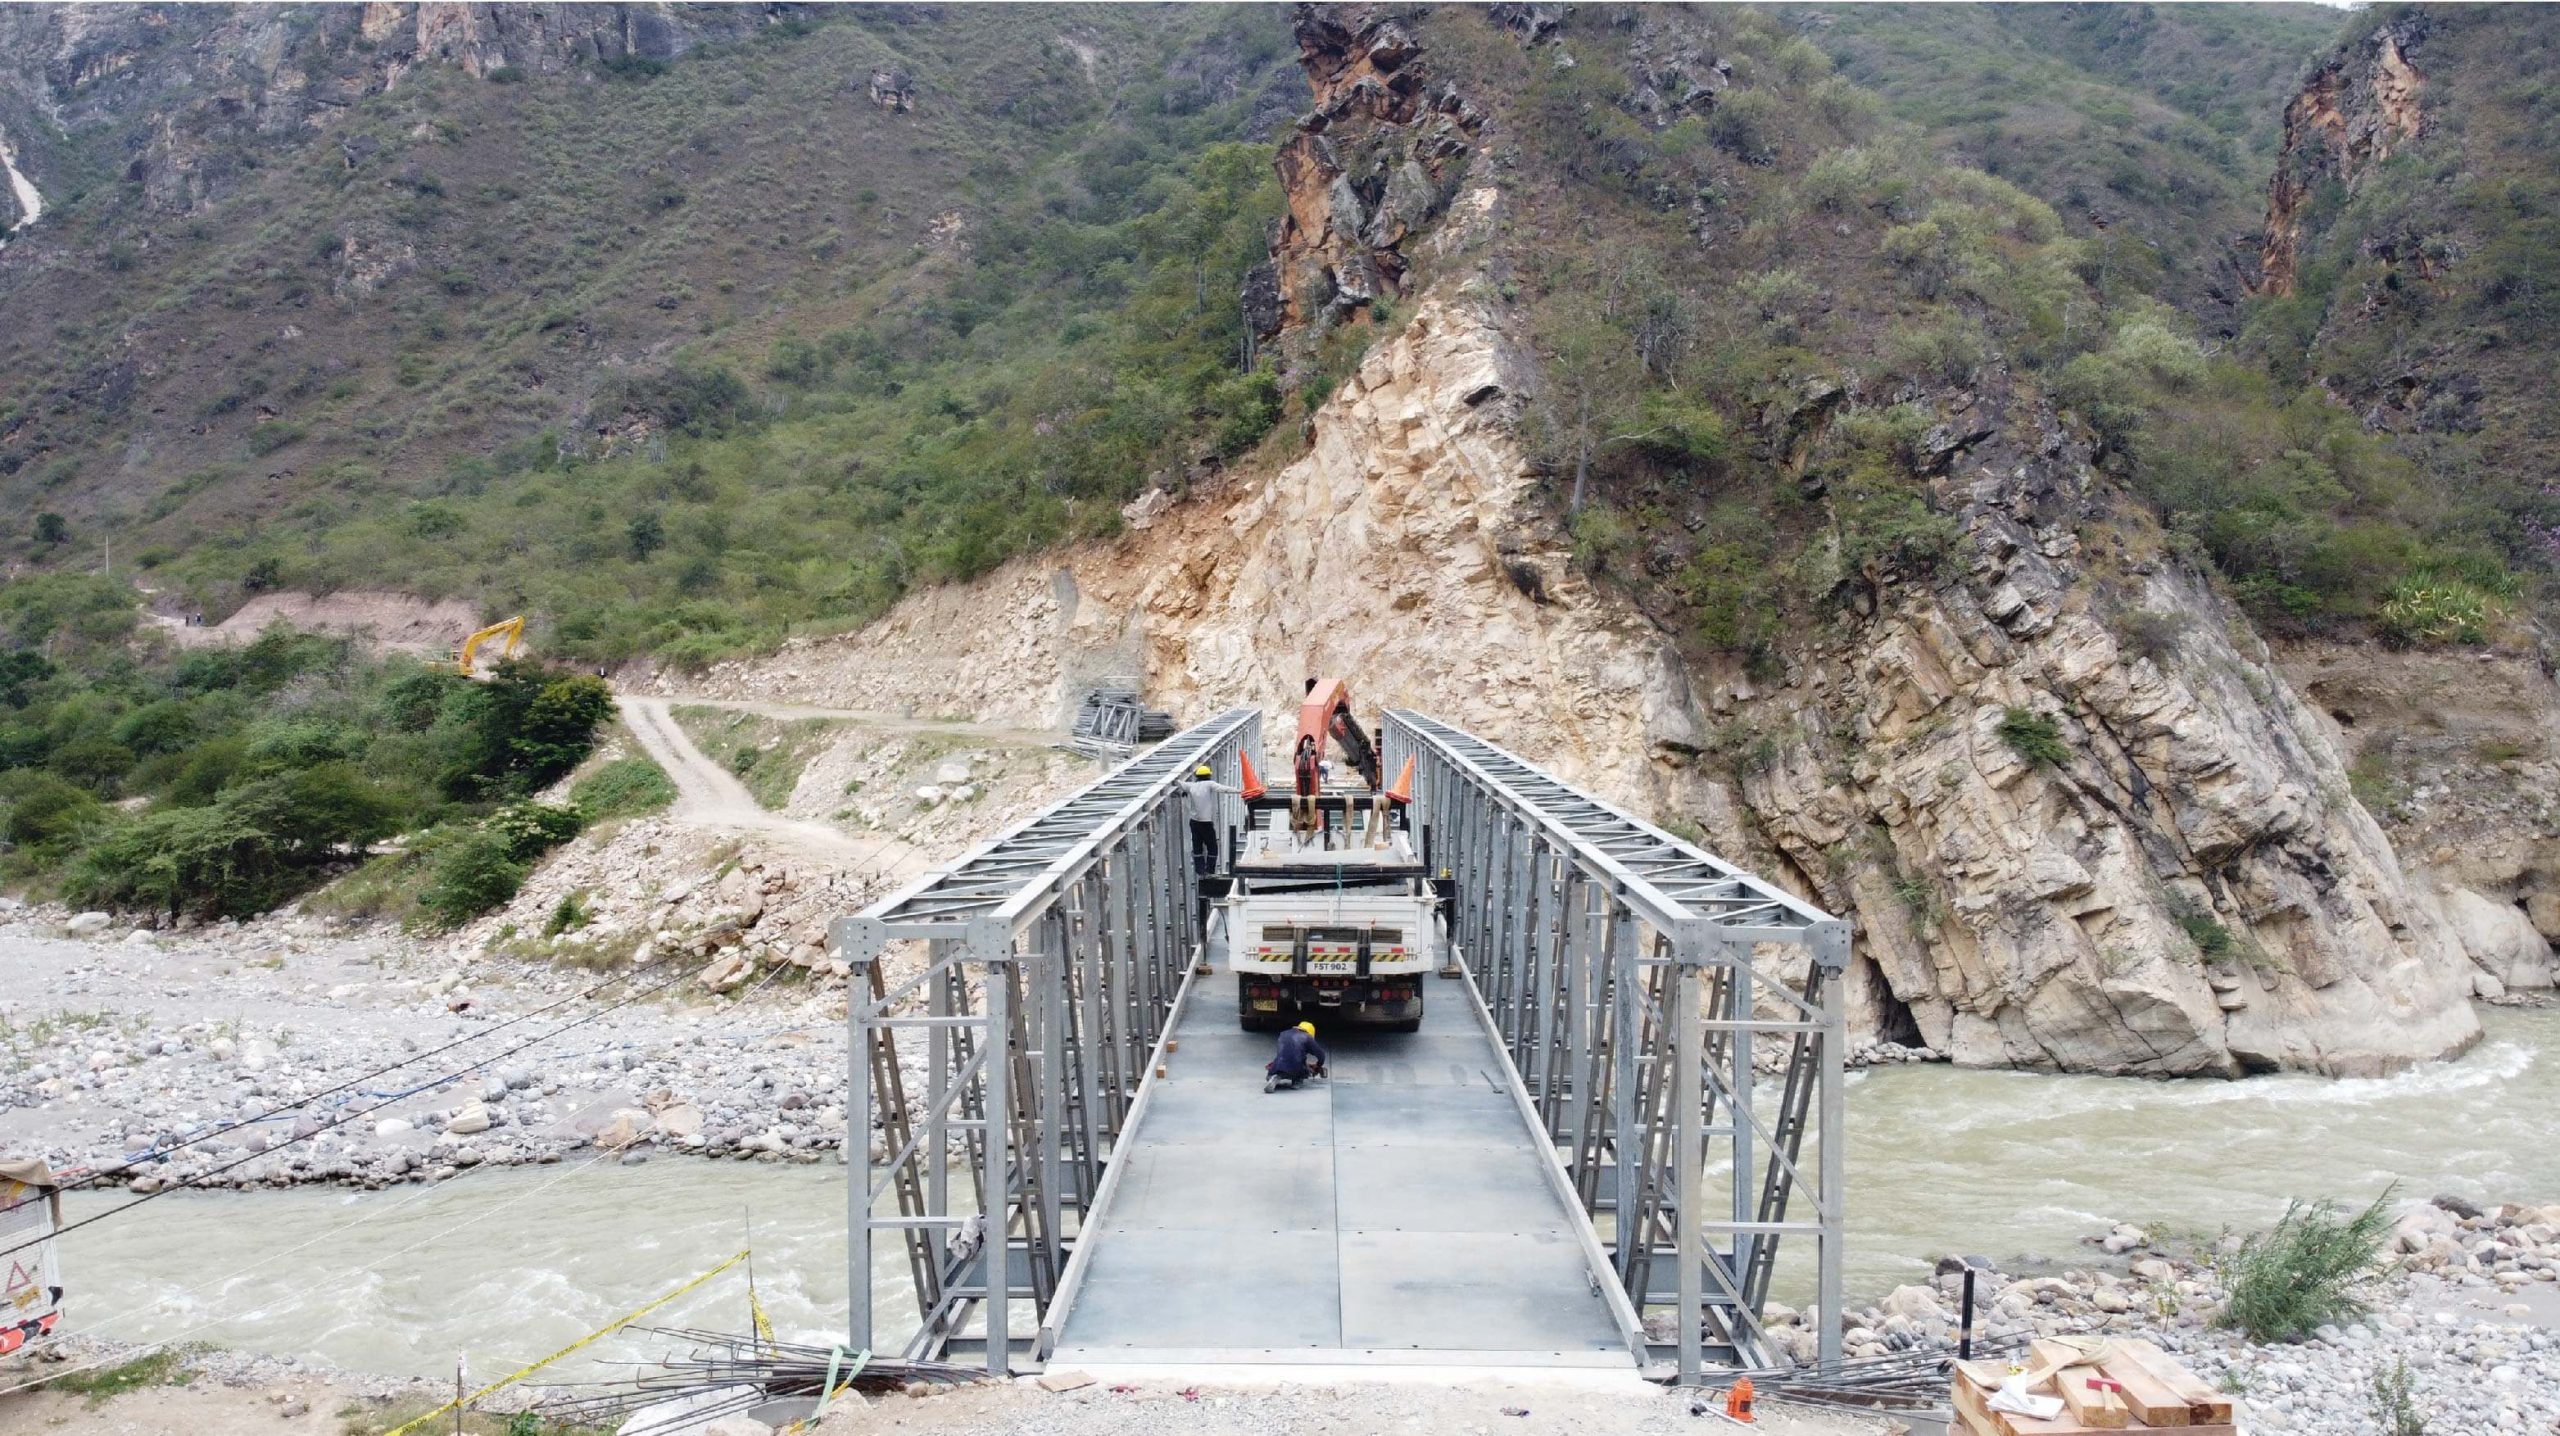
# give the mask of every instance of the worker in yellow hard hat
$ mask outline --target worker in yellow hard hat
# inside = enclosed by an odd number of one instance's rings
[[[1274,1058],[1266,1066],[1265,1092],[1297,1087],[1309,1080],[1320,1079],[1326,1075],[1327,1053],[1317,1038],[1316,1029],[1311,1022],[1303,1021],[1279,1034]]]
[[[1203,762],[1182,786],[1189,822],[1190,847],[1195,873],[1205,876],[1216,871],[1220,845],[1219,839],[1220,795],[1241,795],[1241,788],[1216,781],[1213,767]]]

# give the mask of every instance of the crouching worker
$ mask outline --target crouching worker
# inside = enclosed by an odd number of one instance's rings
[[[1287,1088],[1294,1089],[1308,1080],[1325,1076],[1327,1053],[1315,1036],[1316,1030],[1312,1023],[1302,1022],[1280,1034],[1273,1060],[1266,1065],[1265,1092]]]

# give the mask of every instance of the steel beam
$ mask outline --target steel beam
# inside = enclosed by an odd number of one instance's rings
[[[1844,1167],[1841,1049],[1846,1026],[1837,975],[1849,955],[1846,923],[1471,734],[1401,709],[1387,715],[1388,767],[1415,758],[1420,822],[1436,836],[1439,865],[1460,883],[1453,930],[1513,1068],[1594,1221],[1606,1212],[1614,1269],[1638,1308],[1670,1309],[1675,1335],[1662,1352],[1679,1381],[1701,1382],[1714,1364],[1768,1365],[1780,1360],[1761,1329],[1760,1309],[1781,1238],[1797,1234],[1814,1239],[1820,1324],[1816,1361],[1837,1369]],[[1773,1040],[1791,1055],[1773,1126],[1757,1109],[1755,1062]],[[1800,980],[1756,950],[1761,943],[1796,945],[1811,955]],[[1809,1173],[1799,1160],[1808,1125],[1818,1132],[1820,1161]],[[1787,1219],[1795,1201],[1813,1207],[1811,1219]]]
[[[833,948],[858,974],[848,1006],[848,1342],[857,1349],[884,1349],[870,1275],[882,1240],[904,1242],[915,1275],[917,1327],[905,1346],[910,1357],[950,1359],[978,1348],[990,1375],[1007,1375],[1017,1358],[1018,1301],[1044,1317],[1069,1267],[1084,1212],[1101,1188],[1134,1091],[1173,1014],[1175,992],[1199,937],[1177,785],[1203,762],[1234,783],[1240,755],[1259,749],[1260,714],[1238,708],[1175,736],[969,854],[831,928]],[[877,1073],[899,1074],[900,1032],[923,1028],[922,1102],[880,1111]],[[893,942],[921,944],[921,970],[885,981]],[[867,1155],[875,1115],[892,1135],[881,1163]],[[895,1215],[878,1211],[880,1196],[894,1189],[901,1199]]]

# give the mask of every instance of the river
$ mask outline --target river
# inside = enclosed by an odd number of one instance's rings
[[[80,1328],[135,1340],[183,1338],[393,1374],[449,1375],[457,1355],[487,1377],[575,1340],[752,1243],[758,1294],[785,1337],[824,1341],[844,1302],[843,1169],[660,1159],[634,1168],[607,1164],[473,1172],[440,1186],[357,1194],[328,1189],[171,1196],[65,1239],[64,1268]],[[2067,1262],[2109,1221],[2127,1220],[2194,1232],[2265,1224],[2294,1196],[2367,1201],[2396,1179],[2406,1194],[2560,1200],[2560,1147],[2548,1115],[2560,1106],[2560,1009],[2488,1012],[2488,1038],[2463,1059],[2377,1080],[2265,1077],[2239,1082],[2154,1082],[1907,1066],[1872,1069],[1850,1079],[1850,1293],[1862,1302],[1923,1274],[1939,1252]],[[743,1329],[747,1319],[743,1274],[733,1273],[652,1315],[652,1323]],[[629,1358],[655,1348],[651,1337],[626,1335],[591,1348],[561,1375],[592,1380],[592,1355]],[[893,1250],[879,1264],[886,1327],[905,1269]],[[1790,1262],[1779,1295],[1802,1301],[1803,1267]],[[75,1218],[127,1198],[79,1195]]]

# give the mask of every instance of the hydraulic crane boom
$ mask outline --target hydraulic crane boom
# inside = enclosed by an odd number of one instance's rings
[[[1314,736],[1321,751],[1329,735],[1373,792],[1381,786],[1380,755],[1373,740],[1352,713],[1351,696],[1346,681],[1339,679],[1310,680],[1302,708],[1298,732],[1300,738]]]

